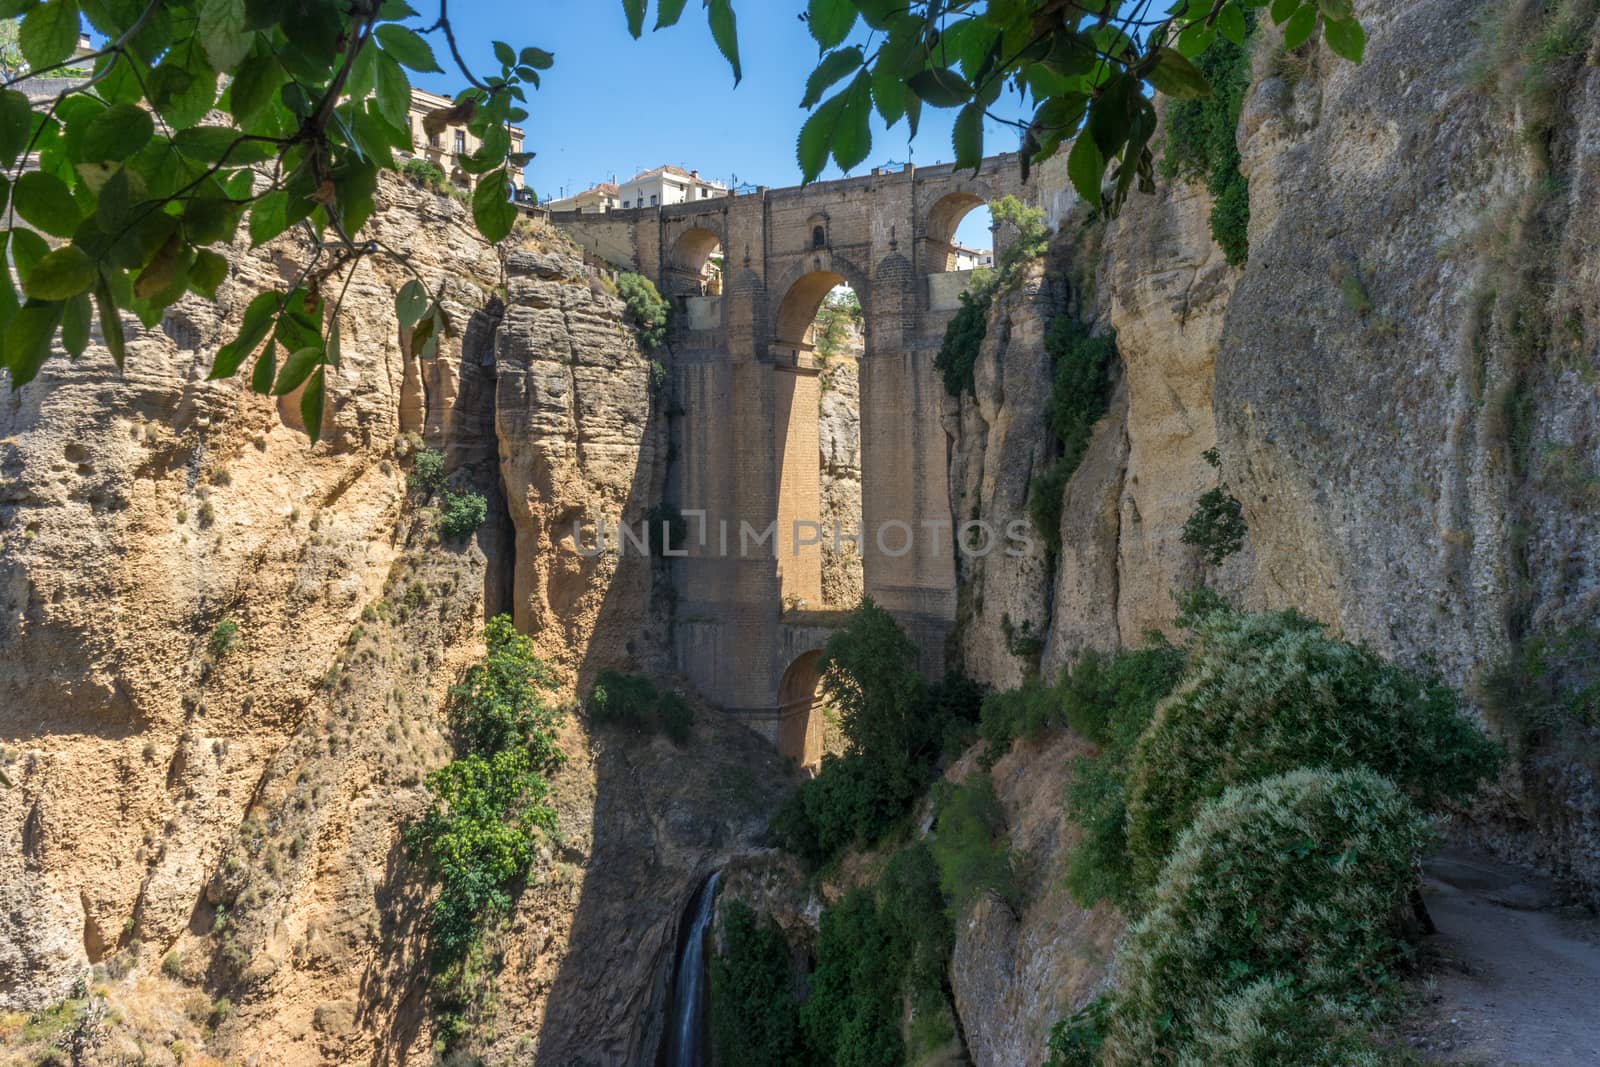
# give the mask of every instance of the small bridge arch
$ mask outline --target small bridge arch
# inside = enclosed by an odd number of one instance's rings
[[[780,755],[794,759],[797,766],[808,771],[813,771],[820,766],[825,744],[825,715],[821,699],[821,649],[804,652],[787,667],[779,683],[777,703],[778,723],[777,747]]]

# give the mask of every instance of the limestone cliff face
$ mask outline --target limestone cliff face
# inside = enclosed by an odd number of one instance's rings
[[[864,347],[859,333],[852,327],[848,332],[846,342],[823,369],[819,419],[819,439],[821,486],[821,523],[824,529],[822,552],[822,589],[824,605],[852,609],[861,599],[864,588],[862,559],[854,544],[844,540],[845,534],[853,532],[860,526],[862,512],[861,487],[859,362]],[[836,553],[831,536],[835,525],[841,530],[840,549]]]
[[[598,667],[665,662],[664,619],[638,627],[641,609],[650,602],[652,577],[649,559],[631,550],[593,554],[597,524],[603,520],[615,540],[618,523],[628,523],[635,532],[661,500],[665,471],[665,419],[653,397],[666,376],[654,369],[623,319],[623,303],[605,291],[579,258],[521,253],[508,258],[509,299],[495,343],[498,380],[495,416],[500,472],[515,533],[515,574],[512,595],[518,627],[533,635],[540,654],[586,681]],[[581,545],[573,540],[574,523],[583,529]],[[658,520],[651,538],[661,537]]]
[[[1148,629],[1170,627],[1173,591],[1203,583],[1250,607],[1297,607],[1409,663],[1430,659],[1469,694],[1521,636],[1593,621],[1599,600],[1600,397],[1592,386],[1600,356],[1600,260],[1592,201],[1600,156],[1596,27],[1580,27],[1585,46],[1551,69],[1549,93],[1529,95],[1519,48],[1539,37],[1538,12],[1485,3],[1416,0],[1403,4],[1357,3],[1370,35],[1365,63],[1355,68],[1317,47],[1287,59],[1270,31],[1259,45],[1239,138],[1251,199],[1249,263],[1230,269],[1210,238],[1205,191],[1180,185],[1133,199],[1093,248],[1089,232],[1071,223],[1057,236],[1057,253],[1088,260],[1073,273],[1053,267],[1081,317],[1116,331],[1123,367],[1116,397],[1064,499],[1062,552],[1050,570],[1008,585],[1006,611],[1032,610],[1048,629],[1041,667],[1050,675],[1085,648],[1139,644]],[[1021,496],[984,472],[1026,468],[1047,432],[1038,403],[1025,389],[994,388],[1016,372],[1015,306],[999,301],[978,367],[979,391],[952,428],[952,479],[961,521],[975,500],[986,517],[1014,514]],[[1592,818],[1600,793],[1591,770],[1569,757],[1533,752],[1505,784],[1521,806],[1479,811],[1474,830],[1591,886],[1600,886],[1600,839]],[[1214,568],[1179,538],[1198,496],[1223,479],[1241,502],[1250,531],[1243,551]],[[992,620],[962,630],[969,668],[998,685],[1020,676],[1014,657],[999,656]],[[995,617],[993,564],[964,573],[964,609]],[[1504,17],[1509,23],[1483,45],[1466,27]],[[1220,475],[1201,456],[1215,445],[1222,459]]]

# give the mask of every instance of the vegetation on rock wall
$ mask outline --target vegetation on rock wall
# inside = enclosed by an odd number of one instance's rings
[[[1081,322],[1066,313],[1052,319],[1044,341],[1054,366],[1049,420],[1056,456],[1031,480],[1027,508],[1035,526],[1052,553],[1059,553],[1064,490],[1087,450],[1094,425],[1105,413],[1110,403],[1112,372],[1118,358],[1114,335],[1091,335]]]
[[[631,272],[621,272],[616,279],[617,294],[624,302],[628,316],[637,328],[641,345],[647,351],[653,351],[661,346],[665,341],[669,325],[671,306],[660,294],[653,283],[645,276]]]
[[[1182,543],[1200,548],[1208,562],[1216,566],[1241,549],[1248,529],[1243,516],[1241,503],[1233,495],[1225,482],[1201,494],[1197,501],[1195,511],[1186,519],[1180,538]],[[1203,456],[1213,469],[1220,468],[1220,459],[1216,448],[1205,450]]]
[[[975,899],[988,892],[1016,911],[1021,903],[1009,848],[1006,842],[1006,820],[989,773],[977,773],[955,786],[941,789],[936,799],[935,830],[930,847],[939,872],[939,887],[957,915]]]
[[[947,392],[954,397],[974,390],[974,370],[987,330],[987,319],[995,296],[1010,287],[1019,277],[1022,269],[1043,254],[1050,238],[1043,211],[1028,207],[1015,197],[1007,196],[990,203],[989,208],[994,223],[1009,226],[1014,238],[1000,253],[995,270],[979,268],[972,272],[966,290],[960,294],[960,308],[950,323],[935,359],[935,369],[940,370]]]
[[[803,1061],[805,1049],[793,979],[790,949],[782,931],[770,916],[758,916],[744,901],[732,900],[722,907],[724,951],[713,958],[710,968],[711,1033],[719,1062],[754,1067],[784,1067]]]
[[[553,739],[559,716],[541,696],[553,678],[548,668],[532,655],[532,645],[506,616],[498,616],[485,629],[487,653],[450,692],[449,718],[458,758],[428,775],[424,784],[431,798],[427,811],[403,831],[406,852],[438,890],[429,915],[428,928],[437,1032],[445,1045],[460,1037],[459,1008],[470,998],[473,969],[470,958],[487,924],[508,912],[532,864],[540,837],[554,831],[554,810],[545,803],[549,791],[545,776],[564,760]]]
[[[1242,266],[1248,257],[1249,194],[1247,180],[1241,172],[1236,133],[1243,101],[1251,79],[1251,37],[1248,30],[1239,42],[1221,38],[1195,62],[1212,88],[1209,97],[1174,101],[1167,111],[1165,121],[1166,145],[1160,169],[1165,177],[1204,180],[1212,196],[1210,224],[1213,237],[1231,266]],[[1255,13],[1246,12],[1245,25],[1253,30]]]
[[[689,741],[693,723],[693,709],[679,694],[658,687],[646,676],[607,669],[599,672],[587,703],[587,710],[592,721],[601,726],[615,726],[646,733],[661,731],[680,747]]]
[[[471,490],[454,491],[448,489],[444,492],[440,515],[440,532],[442,536],[454,540],[465,540],[475,532],[487,518],[487,500],[483,495]]]
[[[948,737],[961,735],[976,719],[979,690],[963,676],[953,675],[931,688],[917,671],[918,650],[888,613],[867,597],[845,625],[828,639],[821,662],[823,691],[837,715],[846,746],[843,755],[825,756],[818,776],[804,784],[773,817],[772,830],[779,843],[816,868],[853,843],[870,844],[899,822],[928,782]]]
[[[1125,699],[1089,701],[1104,714],[1074,717],[1101,751],[1076,762],[1067,794],[1067,813],[1084,831],[1069,860],[1068,884],[1081,903],[1104,898],[1141,917],[1118,952],[1119,989],[1058,1024],[1051,1041],[1053,1066],[1163,1061],[1376,1064],[1389,1061],[1366,1040],[1365,1026],[1394,1009],[1397,978],[1427,814],[1465,799],[1499,767],[1499,751],[1462,712],[1458,696],[1438,679],[1380,659],[1368,648],[1329,638],[1320,625],[1292,612],[1240,614],[1210,596],[1186,597],[1182,622],[1193,631],[1185,649],[1162,647],[1114,658],[1109,672],[1095,666],[1082,687]],[[990,698],[996,721],[1042,703],[1038,690],[1022,699]],[[1087,685],[1121,673],[1131,686]]]
[[[831,359],[840,352],[850,332],[861,330],[864,322],[863,310],[858,297],[852,289],[841,293],[829,292],[820,306],[814,322],[814,335],[816,350],[824,361]]]

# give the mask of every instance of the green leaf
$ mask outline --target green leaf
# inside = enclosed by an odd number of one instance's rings
[[[517,212],[515,205],[509,199],[506,191],[509,178],[504,167],[481,177],[472,192],[472,211],[477,230],[492,244],[505,238],[510,232],[516,220]]]
[[[1272,0],[1270,8],[1270,17],[1275,25],[1282,25],[1301,6],[1302,0]]]
[[[1245,19],[1242,9],[1231,4],[1219,10],[1216,22],[1216,30],[1225,39],[1236,45],[1243,45],[1247,31]]]
[[[1106,161],[1093,137],[1085,131],[1079,134],[1068,157],[1068,175],[1079,195],[1094,209],[1099,209],[1102,200],[1101,187],[1106,167]]]
[[[1317,19],[1317,12],[1315,7],[1308,5],[1300,8],[1287,22],[1284,33],[1284,44],[1286,49],[1292,51],[1298,48],[1309,40],[1315,30]]]
[[[135,279],[134,292],[139,299],[148,300],[157,296],[175,284],[183,270],[183,254],[185,246],[179,234],[174,231]]]
[[[401,330],[409,330],[425,315],[431,301],[422,284],[416,278],[406,282],[396,296],[395,305],[396,314]]]
[[[679,19],[686,4],[686,0],[660,0],[657,6],[657,20],[654,28],[658,30],[675,25]]]
[[[870,93],[870,75],[864,70],[859,73],[845,92],[845,102],[839,113],[838,121],[832,141],[832,150],[835,161],[842,171],[848,172],[865,160],[871,148],[870,120],[872,109]]]
[[[286,395],[299,387],[322,362],[322,348],[318,345],[301,348],[295,351],[288,357],[279,372],[272,390],[272,394],[278,396]]]
[[[1325,19],[1331,21],[1340,21],[1353,19],[1353,5],[1352,0],[1318,0],[1318,5]]]
[[[28,171],[17,179],[13,194],[13,203],[15,212],[44,232],[56,236],[69,237],[82,220],[82,214],[66,185],[58,177],[43,171]]]
[[[280,295],[274,292],[265,292],[255,296],[245,310],[239,336],[218,350],[213,366],[207,380],[217,380],[231,376],[245,359],[256,350],[266,336],[280,305]]]
[[[230,112],[241,124],[246,123],[271,101],[276,88],[286,74],[272,56],[250,57],[241,65],[230,86]]]
[[[519,56],[519,64],[531,67],[536,70],[548,70],[554,65],[554,57],[552,53],[536,47],[524,47]]]
[[[980,167],[982,159],[983,131],[982,126],[983,106],[975,102],[967,105],[960,111],[954,124],[952,137],[956,168],[970,168],[976,172]]]
[[[82,161],[122,161],[133,155],[149,141],[154,131],[153,120],[147,110],[131,104],[117,104],[99,113],[89,124],[83,136],[79,153]]]
[[[220,254],[208,249],[199,249],[196,254],[196,261],[190,272],[189,286],[207,299],[214,299],[217,289],[228,274],[228,260]]]
[[[391,125],[404,129],[410,105],[410,86],[406,75],[400,64],[387,54],[382,54],[377,61],[375,100],[380,113]]]
[[[935,107],[946,108],[966,105],[973,95],[972,89],[961,75],[952,69],[936,67],[915,73],[907,80],[908,88],[922,101]]]
[[[509,45],[502,41],[491,41],[496,58],[504,68],[508,69],[517,66],[517,54]]]
[[[106,278],[102,275],[96,278],[95,295],[102,337],[111,353],[119,372],[123,369],[125,353],[125,335],[114,295]]]
[[[405,0],[384,0],[379,9],[379,20],[384,21],[399,21],[409,18],[418,17],[418,12]]]
[[[1184,30],[1177,39],[1176,50],[1189,59],[1194,59],[1208,49],[1215,38],[1215,29],[1202,23],[1196,23]]]
[[[251,391],[260,395],[269,395],[276,370],[276,342],[269,341],[253,368],[251,380]]]
[[[79,12],[76,0],[48,0],[44,4],[32,10],[23,18],[18,31],[18,44],[30,67],[36,70],[60,63],[70,58],[78,42],[79,24]]]
[[[246,31],[245,0],[200,0],[196,33],[213,66],[222,71],[232,70],[250,53],[255,34]]]
[[[11,230],[11,255],[19,277],[25,283],[28,275],[51,251],[49,244],[35,232],[21,227]]]
[[[844,106],[848,90],[834,95],[818,107],[803,125],[797,141],[797,159],[802,171],[802,184],[807,184],[818,177],[826,162],[838,122],[840,112]]]
[[[807,80],[805,94],[800,104],[800,108],[809,109],[820,100],[823,92],[843,77],[862,65],[863,55],[859,46],[830,52],[819,64]]]
[[[1211,97],[1212,90],[1204,75],[1180,53],[1171,48],[1163,47],[1156,49],[1156,61],[1146,75],[1146,80],[1158,91],[1170,96],[1190,99]]]
[[[740,82],[742,75],[737,38],[736,17],[730,0],[708,0],[708,21],[713,39],[732,69],[735,87]]]
[[[421,73],[443,73],[436,61],[432,49],[424,39],[407,28],[392,24],[383,24],[374,31],[376,38],[385,51],[406,67]]]
[[[7,89],[0,93],[0,165],[10,167],[26,146],[32,130],[32,113],[28,98],[19,91]]]
[[[80,357],[87,347],[90,336],[90,327],[93,315],[93,310],[88,293],[84,292],[75,295],[66,301],[60,330],[61,344],[73,358]]]
[[[282,188],[266,194],[256,201],[250,212],[248,228],[252,247],[258,246],[281,234],[289,225],[286,215],[288,204],[288,192]]]
[[[23,278],[23,291],[30,298],[42,300],[64,300],[89,290],[94,283],[96,275],[94,264],[83,250],[75,245],[69,244],[49,253]]]
[[[9,19],[14,19],[25,14],[40,2],[38,0],[0,0],[0,18]]]
[[[623,6],[630,35],[636,39],[641,36],[646,8],[646,0],[623,0]]]
[[[819,49],[825,51],[843,42],[853,28],[858,12],[851,0],[809,0],[807,20],[811,35],[818,43]]]
[[[60,302],[39,302],[30,300],[13,315],[7,324],[3,340],[0,344],[0,359],[9,369],[13,391],[30,382],[37,374],[51,350],[51,342],[64,311],[64,304]]]
[[[1362,25],[1355,19],[1339,19],[1325,18],[1324,23],[1325,40],[1330,49],[1341,57],[1358,64],[1363,60],[1366,38]]]
[[[328,364],[336,367],[340,365],[341,352],[339,323],[336,316],[330,326],[326,348],[326,358]]]
[[[325,390],[325,370],[319,367],[309,380],[301,397],[300,406],[303,424],[310,439],[310,444],[315,445],[320,439],[324,412]]]

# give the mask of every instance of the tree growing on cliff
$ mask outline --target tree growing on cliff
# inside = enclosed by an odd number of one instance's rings
[[[210,378],[229,378],[247,366],[254,392],[299,397],[303,422],[314,442],[321,429],[328,367],[339,364],[339,305],[362,258],[404,255],[365,233],[380,172],[398,170],[394,149],[409,149],[410,72],[438,72],[437,45],[446,48],[468,88],[423,123],[427,131],[462,122],[482,145],[457,163],[478,178],[470,203],[477,229],[492,242],[508,235],[517,215],[506,194],[511,174],[530,154],[510,152],[509,125],[527,119],[526,92],[554,62],[551,52],[493,42],[498,71],[478,76],[462,61],[444,0],[430,23],[405,0],[0,0],[0,17],[20,19],[17,44],[32,77],[44,78],[84,64],[92,72],[30,99],[15,73],[0,86],[0,200],[9,284],[0,285],[0,362],[15,389],[32,380],[57,344],[74,357],[89,346],[93,319],[119,369],[125,353],[124,313],[152,328],[186,291],[213,300],[229,269],[223,251],[242,229],[255,246],[295,229],[305,249],[292,283],[250,299],[236,337],[217,352]],[[816,178],[830,155],[846,171],[865,161],[871,146],[870,113],[915,132],[923,105],[959,109],[953,140],[958,164],[980,166],[985,118],[1003,90],[1018,92],[1035,110],[1021,128],[1023,167],[1049,157],[1070,140],[1069,178],[1087,201],[1114,213],[1135,185],[1153,189],[1154,90],[1183,100],[1212,92],[1193,60],[1218,38],[1241,43],[1248,9],[1267,7],[1293,49],[1321,30],[1331,50],[1359,61],[1365,41],[1349,0],[1181,0],[1167,16],[1148,18],[1149,4],[1113,0],[809,0],[805,18],[822,57],[806,84],[797,153],[806,182]],[[454,325],[420,276],[404,284],[396,300],[396,319],[413,357],[428,358]],[[738,81],[742,74],[733,0],[704,0],[711,34]],[[650,0],[622,0],[629,30],[636,38],[644,28]],[[657,0],[655,28],[679,22],[687,0]],[[81,16],[105,43],[75,58]]]

